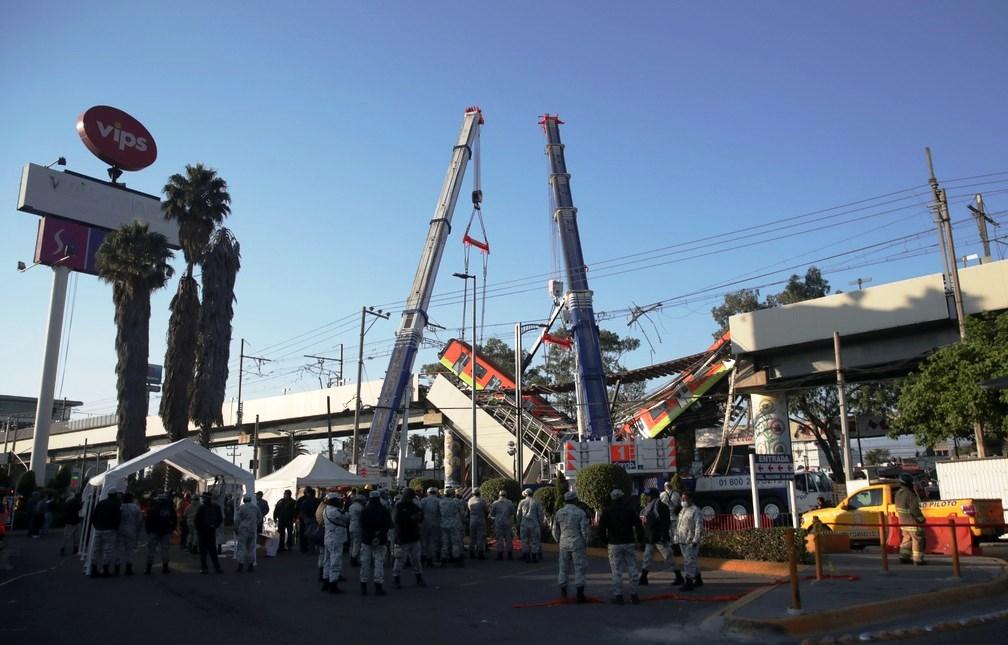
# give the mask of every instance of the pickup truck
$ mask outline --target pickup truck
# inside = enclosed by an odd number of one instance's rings
[[[816,518],[832,530],[849,534],[853,548],[879,544],[879,525],[883,511],[887,514],[887,522],[895,522],[896,509],[893,500],[899,481],[881,481],[872,483],[850,494],[835,507],[807,511],[802,515],[801,526],[808,531]],[[965,518],[970,525],[974,543],[994,540],[1006,532],[1002,503],[1000,499],[963,499],[922,501],[921,509],[926,519],[946,520],[951,516]]]

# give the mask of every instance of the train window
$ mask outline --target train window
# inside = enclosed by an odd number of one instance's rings
[[[497,376],[492,376],[485,387],[490,390],[495,390],[501,388],[501,381]]]
[[[477,363],[475,367],[475,373],[477,379],[481,379],[487,374],[487,370],[484,366],[479,363]]]
[[[663,413],[667,412],[666,402],[664,400],[648,409],[648,414],[652,419],[656,419]]]
[[[461,374],[470,361],[470,354],[466,353],[461,355],[455,362],[452,369],[458,374]]]

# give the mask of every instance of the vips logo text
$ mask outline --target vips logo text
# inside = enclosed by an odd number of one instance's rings
[[[148,130],[137,120],[122,110],[108,106],[96,106],[89,109],[79,116],[76,125],[78,133],[86,147],[101,160],[124,171],[136,171],[147,167],[155,162],[157,155],[156,143]]]

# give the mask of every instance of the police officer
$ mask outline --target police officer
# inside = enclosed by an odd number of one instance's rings
[[[527,487],[523,492],[523,500],[518,504],[517,513],[522,549],[522,559],[528,562],[537,562],[541,557],[541,528],[545,521],[544,510],[541,503],[533,497],[533,491]]]
[[[584,592],[585,572],[587,564],[586,549],[590,534],[590,528],[587,516],[583,510],[575,504],[577,496],[574,490],[569,490],[564,494],[565,505],[555,513],[553,519],[552,534],[559,546],[559,567],[558,582],[562,598],[567,596],[567,587],[570,576],[569,570],[573,567],[573,575],[578,604],[588,602]]]
[[[440,505],[436,487],[429,487],[426,496],[420,501],[420,507],[423,512],[422,535],[422,542],[425,564],[429,567],[434,565],[434,561],[439,559],[441,528]]]
[[[506,493],[503,489],[499,491],[498,499],[490,506],[490,518],[493,522],[494,527],[497,556],[497,560],[502,560],[506,551],[508,560],[513,560],[513,546],[512,542],[514,525],[515,505],[506,495]]]
[[[924,531],[923,526],[925,519],[920,507],[920,499],[913,487],[914,481],[912,475],[908,473],[903,473],[899,475],[900,485],[895,494],[894,501],[897,508],[897,515],[902,538],[900,546],[900,562],[904,564],[924,565]]]

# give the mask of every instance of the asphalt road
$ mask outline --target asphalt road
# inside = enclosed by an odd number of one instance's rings
[[[542,563],[484,561],[425,572],[428,589],[416,588],[412,574],[405,576],[402,591],[392,589],[390,566],[386,571],[386,597],[360,596],[356,568],[345,567],[347,593],[336,596],[320,592],[314,557],[293,552],[269,560],[262,557],[255,573],[235,574],[235,561],[224,559],[225,574],[198,574],[198,559],[174,547],[171,575],[142,575],[143,551],[136,553],[137,575],[94,580],[83,575],[77,558],[58,559],[59,537],[53,536],[32,540],[20,534],[7,539],[14,571],[0,571],[0,643],[7,645],[140,643],[144,645],[220,643],[294,643],[342,640],[402,643],[442,641],[527,644],[542,639],[552,644],[594,642],[719,642],[698,630],[701,622],[733,598],[754,589],[763,579],[714,571],[705,573],[705,587],[689,595],[690,601],[654,598],[674,591],[669,573],[651,573],[652,585],[641,588],[641,606],[606,604],[609,593],[608,563],[603,558],[589,558],[588,595],[600,601],[585,605],[549,605],[558,598],[556,556],[547,552]]]

